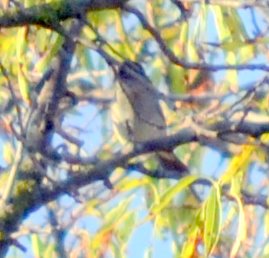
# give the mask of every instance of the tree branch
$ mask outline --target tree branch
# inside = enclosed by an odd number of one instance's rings
[[[61,0],[59,1],[54,1],[47,4],[42,4],[33,6],[28,8],[17,10],[17,8],[5,11],[0,17],[0,28],[9,27],[13,27],[27,25],[40,25],[46,27],[53,27],[55,24],[70,18],[77,18],[82,14],[88,11],[94,11],[106,9],[115,9],[120,7],[129,0]]]
[[[267,4],[266,1],[262,1],[244,0],[245,1],[237,0],[208,0],[204,2],[203,1],[203,4],[210,5],[216,5],[228,7],[237,8],[243,8],[258,7],[267,8]],[[192,4],[201,4],[202,2],[199,0],[185,0],[184,2]]]
[[[14,197],[13,201],[10,205],[9,210],[17,212],[11,214],[7,211],[6,213],[1,215],[1,232],[7,237],[0,242],[3,251],[5,250],[10,242],[8,236],[17,229],[18,223],[21,219],[26,217],[30,213],[47,203],[56,199],[62,195],[68,193],[72,193],[73,190],[90,184],[100,180],[106,182],[115,168],[120,167],[124,167],[129,160],[133,158],[147,153],[172,149],[179,145],[196,141],[199,141],[205,144],[210,134],[203,135],[204,130],[196,130],[196,128],[184,128],[176,134],[159,139],[152,140],[138,145],[132,150],[125,153],[116,153],[111,159],[103,161],[96,161],[92,168],[88,169],[84,172],[72,174],[68,179],[55,183],[52,188],[50,187],[40,186],[40,184],[35,183],[32,188],[27,187],[24,192]],[[220,128],[233,131],[234,132],[246,134],[257,137],[264,133],[269,131],[269,122],[259,123],[249,122],[243,120],[235,127],[233,123],[223,121],[215,124],[214,129],[216,130]],[[264,202],[260,201],[254,201],[257,199],[246,196],[245,201],[247,203],[253,203],[265,207]],[[155,175],[164,178],[165,178],[165,174],[157,175]],[[23,198],[23,207],[21,207],[21,198]],[[218,135],[217,130],[213,134]],[[40,174],[37,170],[34,174]],[[24,209],[18,211],[19,207]],[[1,250],[0,255],[4,253]],[[30,182],[29,178],[26,182]],[[9,222],[13,219],[12,223]]]
[[[178,58],[168,46],[161,36],[158,30],[157,30],[152,26],[149,23],[142,13],[137,9],[129,6],[127,5],[123,5],[125,6],[121,8],[125,11],[134,14],[138,19],[142,25],[153,37],[155,39],[161,50],[170,61],[175,64],[183,67],[188,69],[205,70],[212,71],[212,72],[216,71],[225,70],[258,70],[269,71],[269,66],[268,66],[264,64],[247,64],[225,65],[212,65],[205,63],[191,63],[182,59]]]
[[[45,132],[43,129],[43,124],[50,124],[55,118],[57,111],[59,101],[66,91],[66,78],[69,72],[72,59],[76,44],[70,37],[66,37],[62,47],[59,52],[51,75],[49,79],[40,91],[36,104],[37,104],[33,111],[33,118],[32,123],[29,123],[29,127],[27,131],[28,137],[26,135],[26,143],[29,149],[28,143],[34,148],[34,151],[38,151],[45,156],[48,156],[53,154],[50,149],[52,137],[51,137],[54,132],[54,128],[45,128]],[[6,253],[10,244],[10,234],[16,230],[25,213],[30,207],[31,203],[39,194],[40,179],[36,180],[18,181],[11,202],[5,203],[5,207],[1,206],[0,219],[1,217],[0,230],[0,234],[2,237],[0,239],[0,257],[3,257]],[[82,25],[79,21],[75,21],[72,25],[69,34],[76,36],[81,32]],[[45,175],[39,170],[38,175]],[[38,129],[38,136],[35,136],[37,132]],[[44,165],[44,170],[47,168]],[[15,184],[15,179],[12,178]]]

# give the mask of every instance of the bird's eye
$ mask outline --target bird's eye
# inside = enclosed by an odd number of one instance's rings
[[[131,76],[130,72],[134,72],[145,77],[146,77],[145,71],[144,70],[142,66],[138,63],[127,60],[127,61],[124,62],[120,68],[119,73],[120,77],[123,78],[130,78]]]
[[[145,76],[145,72],[141,64],[134,62],[129,61],[129,62],[128,66],[134,71],[139,74],[143,76]]]
[[[124,70],[124,67],[120,67],[122,68],[119,70],[119,77],[123,79],[127,79],[130,78],[130,73],[127,72],[125,68]]]
[[[50,120],[46,121],[46,122],[44,130],[46,132],[54,130],[54,122]]]

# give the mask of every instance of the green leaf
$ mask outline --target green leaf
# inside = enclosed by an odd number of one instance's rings
[[[122,218],[120,227],[119,232],[118,234],[120,239],[122,243],[126,243],[129,239],[135,228],[134,226],[136,223],[137,214],[134,212],[127,212]]]
[[[170,204],[172,200],[176,195],[177,194],[185,189],[195,181],[199,178],[199,177],[192,175],[188,176],[187,176],[179,180],[179,182],[166,191],[161,197],[158,203],[154,204],[151,209],[151,212],[156,215],[157,214],[161,212],[164,209]]]
[[[169,84],[171,92],[172,93],[178,94],[181,93],[185,93],[186,91],[186,79],[187,71],[181,67],[171,64],[168,67],[168,72]]]
[[[34,256],[37,258],[42,257],[42,255],[45,250],[44,245],[41,240],[39,236],[37,234],[33,234],[31,235],[32,249],[34,253]]]
[[[27,40],[27,36],[28,30],[26,26],[19,29],[18,28],[17,36],[16,49],[18,64],[18,82],[20,93],[22,97],[22,99],[27,103],[31,102],[30,101],[30,93],[29,84],[26,77],[27,65],[26,54],[28,41]]]
[[[49,43],[51,44],[49,50],[48,49],[45,55],[41,58],[39,60],[36,64],[35,66],[35,70],[38,72],[43,72],[50,67],[53,58],[61,47],[63,42],[63,37],[58,35],[57,35],[55,40],[54,43]],[[45,41],[45,38],[44,39]]]
[[[214,186],[211,190],[209,197],[206,202],[204,208],[204,235],[205,253],[207,257],[210,255],[217,243],[220,235],[221,223],[221,215],[222,209],[220,197],[220,192],[219,188],[217,184],[214,184]]]
[[[246,221],[243,204],[240,197],[240,193],[236,194],[235,192],[232,196],[237,203],[239,210],[238,225],[236,237],[233,244],[231,252],[230,257],[236,257],[240,249],[240,247],[243,242],[246,238],[247,234],[247,228]]]
[[[27,34],[28,30],[26,26],[25,27],[19,28],[17,33],[17,37],[16,46],[17,57],[20,63],[21,62],[25,59],[25,54],[27,47],[27,43],[28,43],[26,39],[27,38]]]
[[[124,215],[127,210],[129,205],[132,200],[133,197],[132,196],[130,197],[118,204],[115,208],[108,212],[105,216],[105,220],[106,222],[103,228],[104,229],[108,229],[112,227],[116,224],[120,223],[121,221],[122,216]]]
[[[24,72],[23,65],[19,64],[18,73],[18,82],[20,93],[24,102],[29,103],[30,101],[30,89],[29,84],[27,80]]]

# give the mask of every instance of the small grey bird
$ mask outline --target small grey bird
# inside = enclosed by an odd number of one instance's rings
[[[165,118],[160,107],[158,92],[154,87],[152,83],[145,73],[142,66],[138,63],[127,60],[122,63],[119,68],[118,75],[119,84],[116,93],[116,103],[112,110],[112,114],[114,125],[116,132],[122,141],[126,140],[134,143],[140,143],[149,140],[161,138],[167,135],[167,128]],[[178,159],[172,151],[158,151],[156,154],[159,160],[161,166],[167,173],[177,178],[187,174],[188,170],[187,166]]]

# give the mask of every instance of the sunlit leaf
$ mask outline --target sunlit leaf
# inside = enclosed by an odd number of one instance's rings
[[[63,40],[62,36],[58,35],[57,35],[55,40],[53,44],[49,45],[52,46],[46,51],[45,55],[41,58],[39,60],[35,65],[35,70],[38,72],[43,72],[50,67],[53,61],[53,56],[54,58],[57,52],[60,48],[62,46]]]
[[[20,64],[18,70],[18,82],[19,88],[22,98],[26,103],[30,103],[30,89],[29,84],[26,77],[23,67],[24,66]]]
[[[205,218],[204,219],[204,233],[205,253],[207,257],[208,257],[215,247],[216,246],[219,239],[222,220],[222,209],[220,197],[220,191],[217,184],[214,184],[214,187],[212,188],[208,198],[206,202],[205,201],[204,214]]]
[[[3,147],[3,157],[5,161],[7,164],[11,164],[14,159],[14,154],[15,152],[13,147],[11,143],[9,142],[8,142],[4,144]]]
[[[223,11],[222,7],[215,5],[211,5],[211,11],[213,15],[215,21],[215,25],[220,41],[221,42],[228,41],[226,40],[230,39],[230,32],[228,26],[227,28],[226,19],[225,21],[226,17],[223,16]]]
[[[249,164],[251,155],[255,149],[253,146],[247,145],[245,146],[243,146],[243,148],[240,154],[233,157],[228,166],[225,172],[221,177],[220,180],[221,184],[224,184],[231,181],[237,173],[242,172],[240,171],[246,172],[246,170]]]
[[[176,194],[177,194],[185,189],[190,185],[196,180],[200,177],[190,175],[192,176],[187,176],[183,178],[174,186],[173,186],[164,193],[161,197],[159,201],[159,203],[154,204],[151,208],[151,212],[154,214],[156,214],[160,212],[168,206],[171,202],[174,197],[175,199]]]
[[[138,178],[140,179],[134,178],[126,178],[122,180],[118,185],[117,183],[116,189],[117,187],[118,191],[125,192],[123,191],[128,191],[132,190],[137,189],[143,186],[148,185],[151,183],[150,179],[146,177],[142,177],[144,178]]]
[[[195,257],[196,253],[197,244],[199,241],[200,234],[199,229],[198,227],[194,227],[192,231],[188,233],[188,241],[185,242],[182,249],[181,253],[181,257]]]
[[[177,25],[173,26],[171,26],[163,29],[161,32],[161,34],[162,38],[166,40],[167,41],[172,41],[178,39],[178,36],[179,26]]]
[[[126,212],[129,205],[133,198],[132,196],[131,196],[117,205],[117,206],[106,213],[106,222],[102,230],[107,230],[114,227],[116,224],[121,223],[121,218],[125,213]]]
[[[34,234],[31,236],[32,248],[32,249],[34,253],[35,257],[42,257],[43,254],[45,250],[45,246],[40,238],[41,237],[36,234]]]
[[[240,196],[238,195],[233,194],[233,196],[235,199],[237,203],[239,210],[238,224],[236,237],[232,247],[230,257],[236,257],[240,249],[241,245],[246,238],[247,234],[247,228],[245,216],[242,202]]]
[[[180,254],[181,257],[193,257],[197,256],[197,249],[198,245],[201,241],[202,237],[202,220],[204,219],[203,208],[203,206],[197,213],[195,219],[194,218],[192,223],[191,223],[186,235],[186,240],[183,244],[182,250]]]

